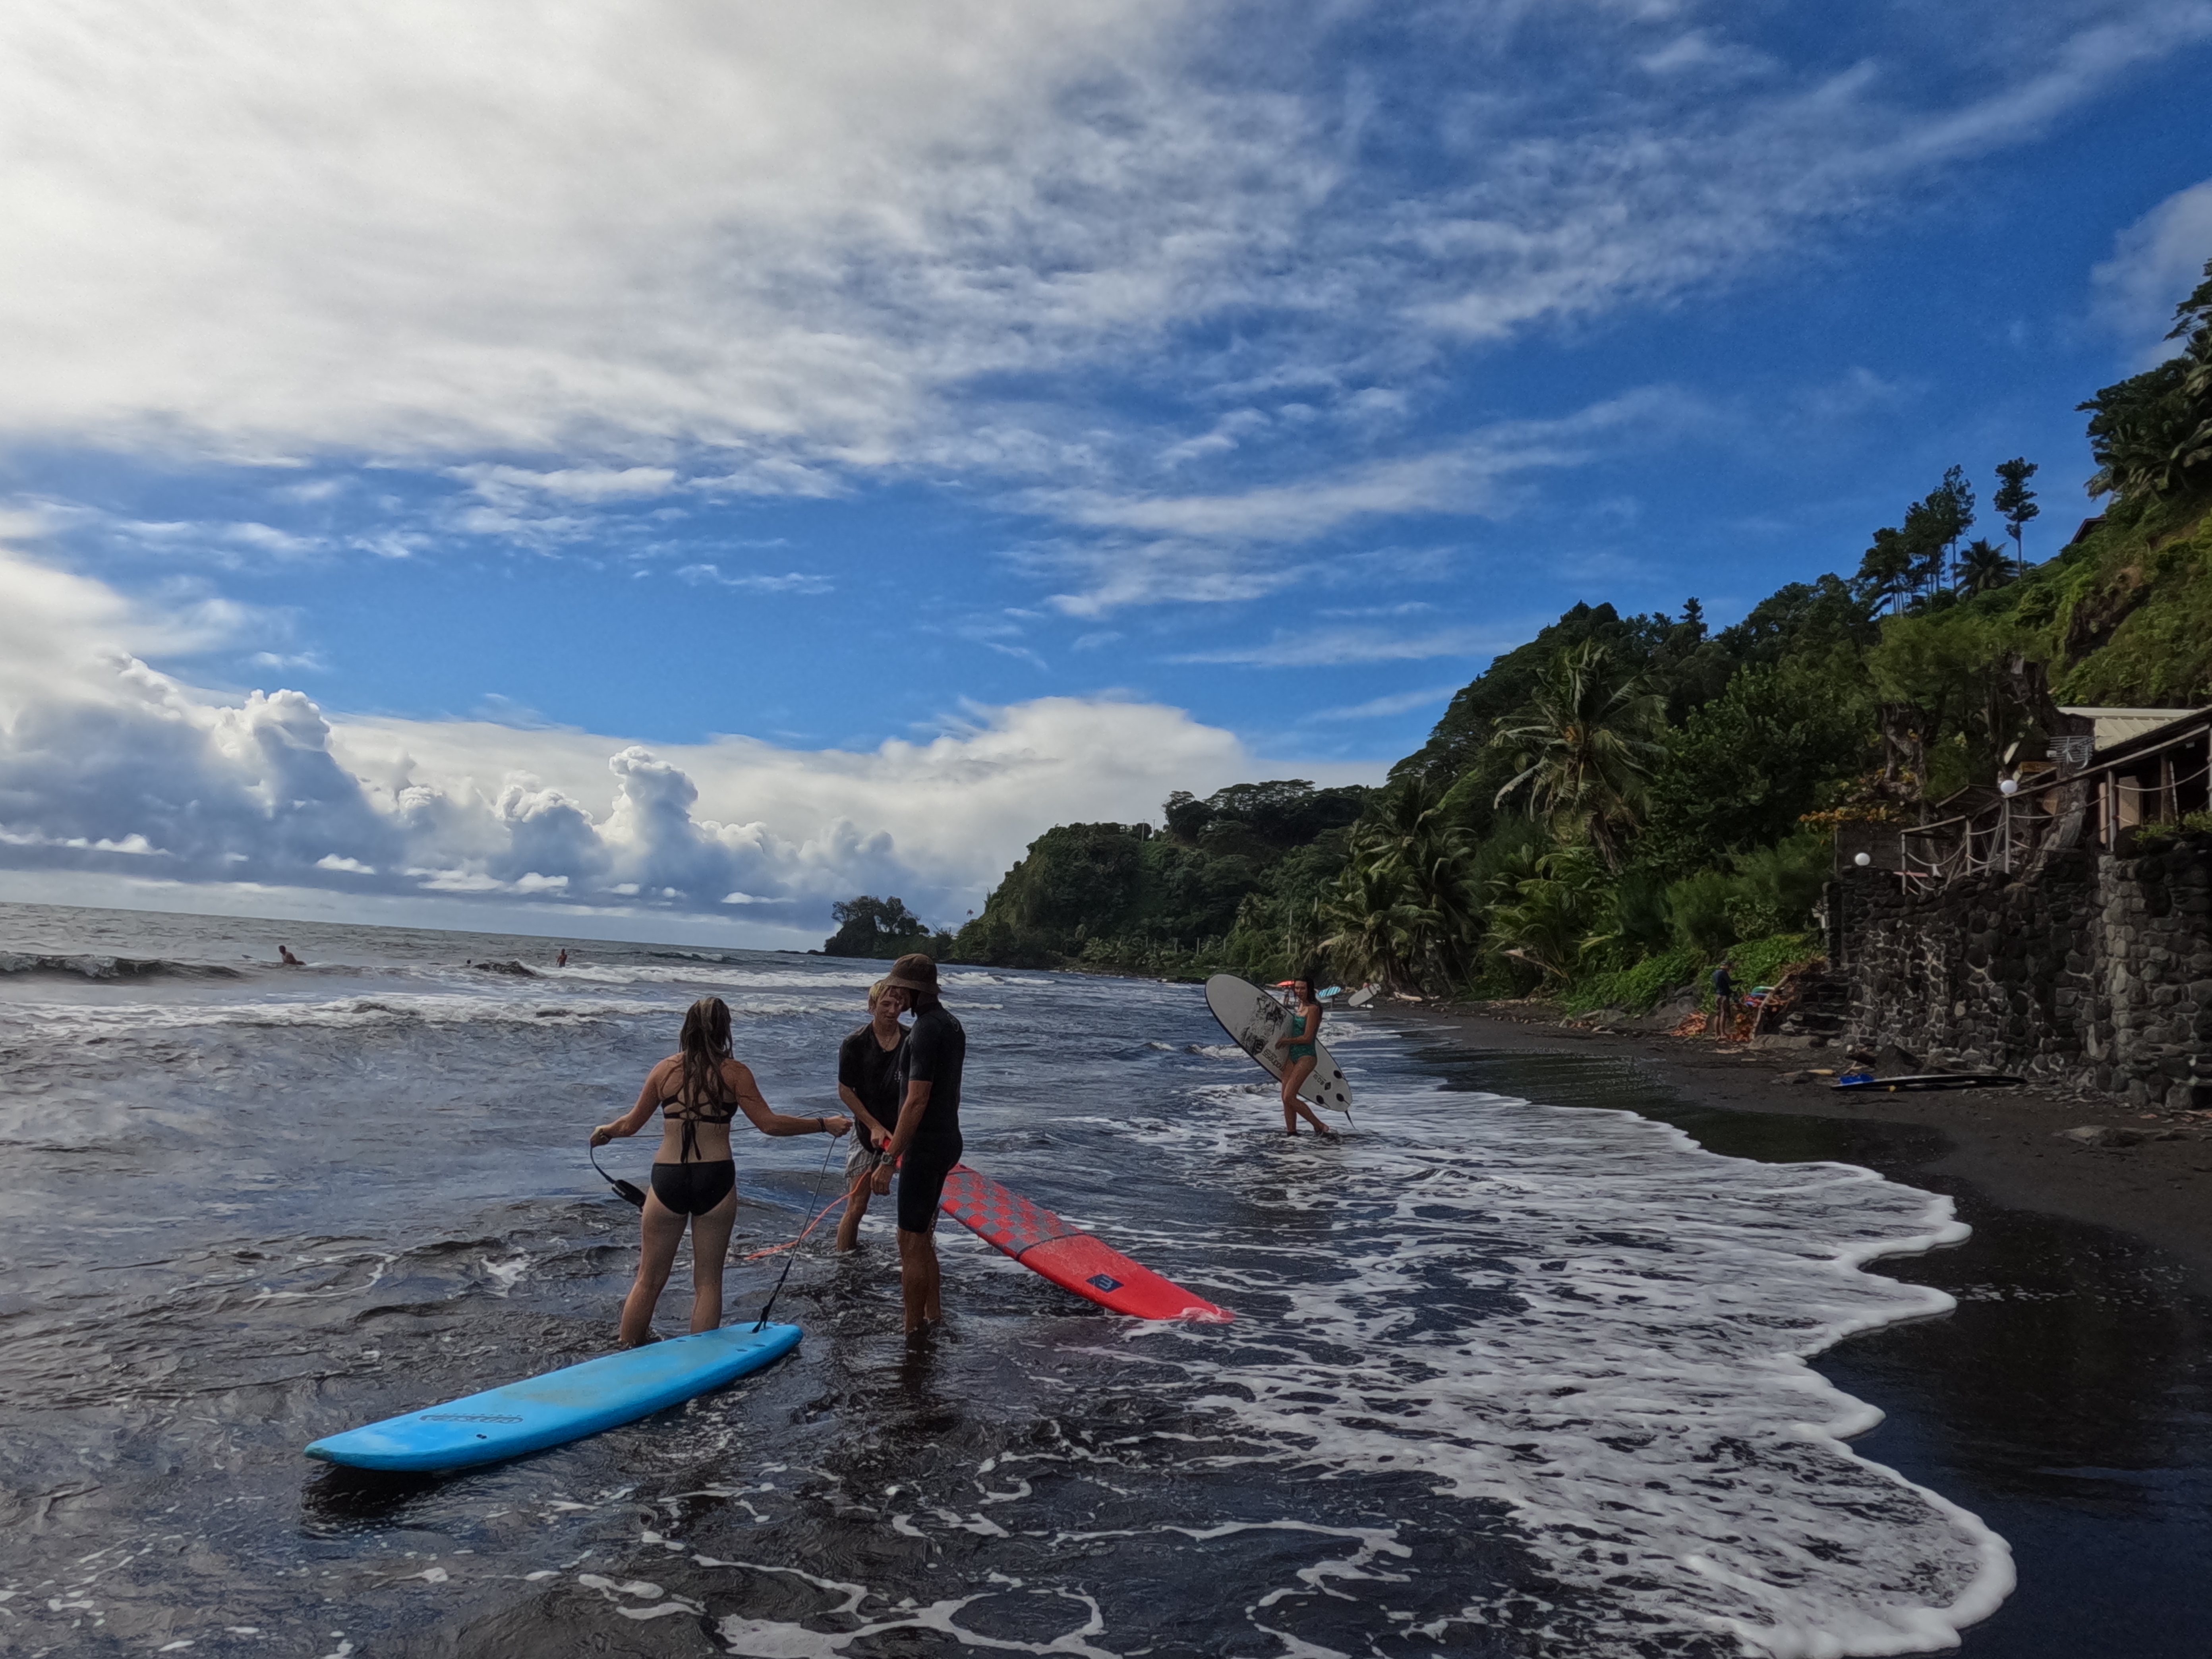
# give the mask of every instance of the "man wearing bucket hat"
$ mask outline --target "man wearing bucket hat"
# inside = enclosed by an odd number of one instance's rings
[[[898,1061],[901,1106],[885,1150],[889,1159],[898,1161],[897,1231],[906,1331],[911,1337],[942,1319],[939,1263],[934,1249],[933,1231],[945,1182],[963,1153],[958,1114],[965,1046],[964,1029],[939,1001],[937,966],[928,956],[916,953],[897,958],[887,980],[885,995],[902,997],[916,1016]],[[889,1191],[890,1163],[886,1162],[875,1177],[878,1193]]]

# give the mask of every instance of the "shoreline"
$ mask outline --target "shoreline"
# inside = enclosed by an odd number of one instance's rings
[[[1889,1125],[1936,1133],[1891,1136],[1880,1174],[1941,1191],[1959,1182],[2004,1208],[2057,1216],[2126,1233],[2174,1258],[2196,1292],[2212,1297],[2212,1121],[2139,1110],[2123,1102],[2063,1095],[2036,1086],[1866,1096],[1832,1092],[1825,1078],[1803,1079],[1807,1065],[1840,1065],[1840,1051],[1759,1048],[1566,1024],[1528,1005],[1392,1005],[1388,1009],[1414,1036],[1425,1028],[1476,1051],[1575,1054],[1627,1060],[1703,1105],[1732,1112],[1814,1117],[1873,1127]],[[2089,1126],[2177,1135],[2120,1147],[2084,1146],[2063,1138],[2065,1131]]]

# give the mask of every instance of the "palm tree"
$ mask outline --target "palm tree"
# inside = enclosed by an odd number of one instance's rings
[[[2013,558],[2005,550],[1984,538],[1978,538],[1967,545],[1960,558],[1957,586],[1962,595],[1979,595],[2006,585],[2016,579]]]
[[[1416,977],[1413,966],[1425,952],[1434,932],[1435,916],[1424,909],[1412,892],[1407,872],[1395,860],[1385,856],[1355,857],[1346,867],[1322,907],[1321,921],[1332,930],[1321,944],[1338,971],[1348,982],[1354,979],[1374,981],[1393,990],[1410,988]]]
[[[1497,950],[1539,969],[1548,981],[1567,981],[1594,945],[1603,942],[1590,936],[1593,925],[1600,921],[1605,890],[1589,848],[1577,843],[1529,858],[1522,868],[1507,872],[1495,884],[1499,893],[1487,917]]]
[[[1884,527],[1875,531],[1871,544],[1863,556],[1856,582],[1870,606],[1888,603],[1893,611],[1908,585],[1915,556],[1902,532],[1894,527]]]
[[[1352,841],[1354,859],[1391,863],[1402,873],[1412,902],[1434,918],[1434,937],[1425,955],[1447,984],[1462,977],[1469,959],[1477,919],[1467,887],[1467,840],[1464,830],[1445,821],[1443,794],[1419,777],[1408,777],[1384,796],[1376,812],[1357,827]]]
[[[1559,655],[1547,672],[1529,707],[1495,732],[1492,744],[1512,751],[1521,770],[1496,793],[1494,805],[1527,789],[1531,815],[1547,819],[1563,837],[1584,835],[1609,871],[1618,871],[1621,862],[1620,832],[1632,827],[1645,792],[1646,776],[1663,750],[1653,735],[1663,726],[1665,700],[1640,673],[1616,669],[1604,644],[1592,640]]]
[[[2212,260],[2207,260],[2204,281],[2178,309],[2176,325],[2166,337],[2184,340],[2181,352],[2149,370],[2102,390],[2079,408],[2092,412],[2087,431],[2099,470],[2087,484],[2093,496],[2112,492],[2124,499],[2171,494],[2201,483],[2212,475]]]

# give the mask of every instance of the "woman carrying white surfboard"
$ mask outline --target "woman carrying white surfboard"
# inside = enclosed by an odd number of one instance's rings
[[[1303,1116],[1320,1136],[1334,1139],[1336,1135],[1299,1097],[1299,1091],[1317,1064],[1317,1042],[1323,1011],[1310,975],[1291,981],[1292,1012],[1285,1033],[1275,1039],[1274,1047],[1284,1051],[1280,1092],[1286,1134],[1297,1135],[1297,1118]]]
[[[730,1012],[721,998],[697,1000],[687,1012],[679,1037],[679,1052],[659,1062],[649,1073],[635,1105],[623,1117],[593,1129],[592,1147],[637,1133],[658,1107],[664,1114],[664,1131],[641,1214],[641,1255],[635,1280],[623,1304],[620,1328],[621,1345],[630,1347],[649,1340],[652,1317],[688,1224],[694,1244],[694,1295],[690,1326],[693,1334],[716,1329],[721,1322],[723,1273],[736,1212],[735,1170],[729,1127],[739,1111],[763,1133],[781,1137],[821,1133],[841,1137],[852,1125],[845,1116],[802,1117],[782,1115],[767,1105],[748,1066],[732,1058]]]

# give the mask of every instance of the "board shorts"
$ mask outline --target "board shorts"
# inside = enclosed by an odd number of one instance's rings
[[[844,1164],[844,1173],[848,1192],[855,1181],[872,1174],[883,1160],[881,1152],[870,1147],[856,1129],[853,1134],[853,1146],[849,1148]]]
[[[933,1229],[945,1181],[962,1156],[964,1142],[957,1130],[949,1135],[915,1139],[902,1157],[897,1184],[897,1228],[903,1232],[927,1233]]]
[[[654,1163],[651,1178],[652,1191],[665,1208],[679,1214],[696,1217],[712,1210],[731,1194],[735,1186],[734,1159],[682,1163]]]

